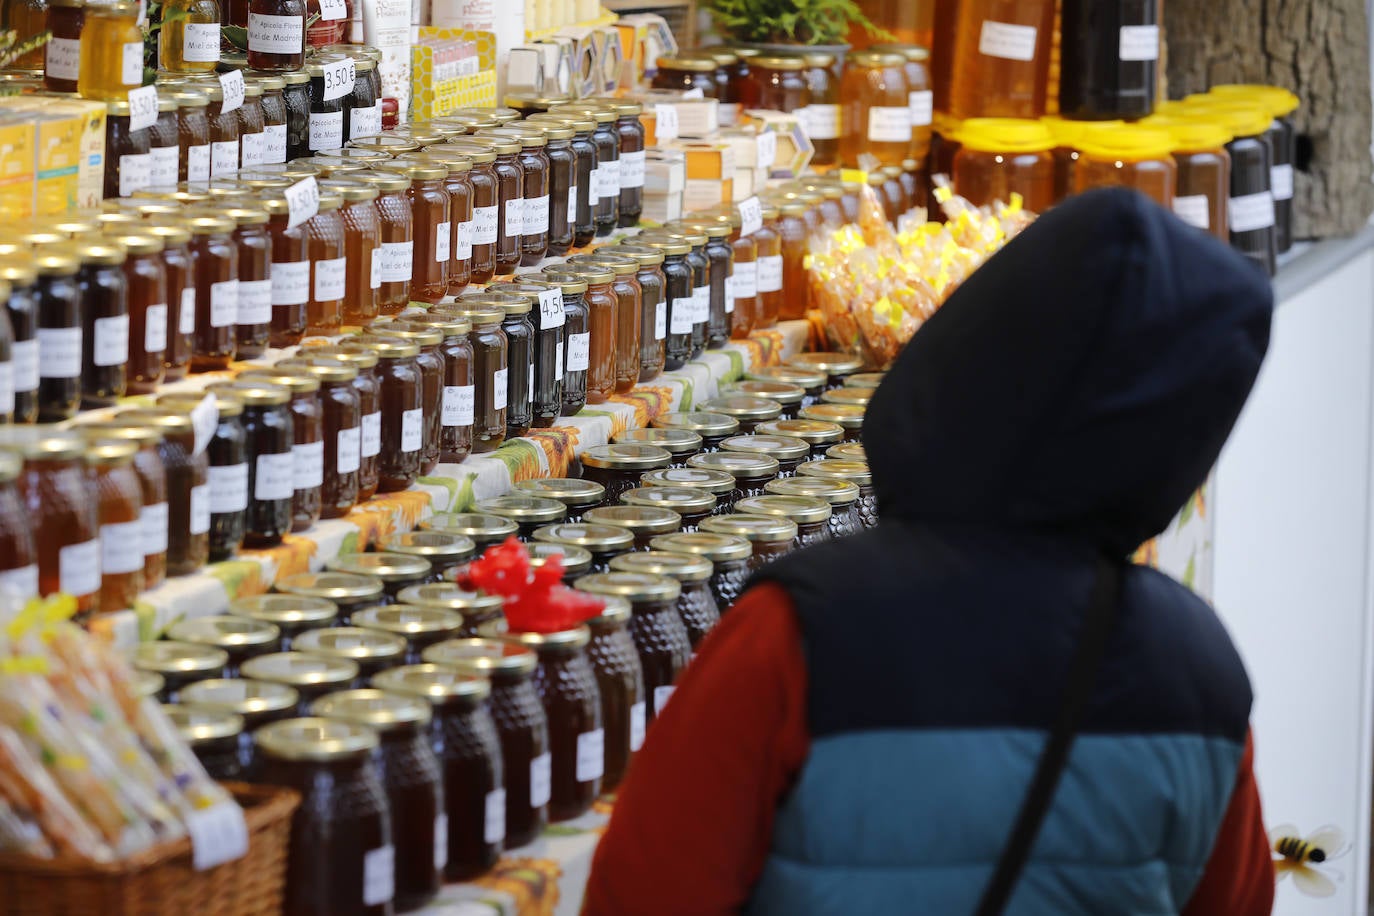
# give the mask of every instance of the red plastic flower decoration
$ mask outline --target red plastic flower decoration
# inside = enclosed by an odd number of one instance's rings
[[[559,557],[549,557],[538,569],[532,566],[525,548],[513,537],[500,544],[488,548],[480,558],[471,562],[458,582],[465,588],[501,595],[504,600],[504,612],[511,629],[518,632],[549,633],[573,628],[602,612],[605,604],[601,600],[562,585],[563,567]]]

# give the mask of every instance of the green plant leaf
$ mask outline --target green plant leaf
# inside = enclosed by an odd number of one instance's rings
[[[241,51],[247,51],[247,32],[245,28],[236,26],[222,26],[221,30],[222,36],[237,49]]]

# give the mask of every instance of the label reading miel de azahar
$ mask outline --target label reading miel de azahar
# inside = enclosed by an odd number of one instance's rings
[[[547,805],[551,796],[551,754],[546,752],[530,760],[530,803],[532,808],[538,808]]]
[[[248,50],[252,52],[293,55],[302,54],[304,47],[305,30],[303,16],[281,16],[250,13],[248,25]]]
[[[336,471],[340,474],[346,474],[358,471],[361,463],[361,443],[362,433],[361,426],[348,428],[340,429],[337,436],[336,455]]]
[[[463,386],[444,386],[441,415],[443,427],[467,427],[473,425],[475,406],[475,387],[471,385]]]
[[[238,280],[228,280],[211,284],[210,293],[210,324],[212,328],[230,327],[236,325],[238,312]]]
[[[524,234],[525,220],[525,202],[523,198],[513,198],[506,201],[506,207],[504,231],[507,238],[519,238]]]
[[[288,306],[301,305],[308,302],[310,289],[310,262],[306,260],[297,262],[274,262],[271,266],[271,305],[276,306]]]
[[[334,259],[326,259],[315,262],[315,281],[314,298],[316,302],[326,302],[343,299],[346,288],[346,256]]]
[[[218,62],[220,58],[221,33],[219,23],[201,23],[185,22],[183,36],[183,56],[187,62],[208,63]]]
[[[421,449],[423,441],[423,411],[421,407],[402,412],[401,419],[400,451],[404,453],[416,452]]]
[[[436,225],[434,258],[435,262],[441,264],[449,262],[452,258],[452,222],[444,222]]]
[[[386,283],[403,282],[410,280],[413,270],[413,240],[403,242],[383,242],[381,246],[381,280]]]

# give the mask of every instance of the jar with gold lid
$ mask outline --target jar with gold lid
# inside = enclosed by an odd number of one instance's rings
[[[752,572],[750,563],[753,547],[747,538],[735,535],[698,531],[698,532],[671,534],[655,538],[651,544],[652,550],[703,558],[712,562],[713,568],[709,582],[717,607],[722,611],[728,609],[743,591]]]
[[[129,341],[128,281],[123,270],[127,257],[125,246],[112,240],[96,238],[92,241],[79,243],[74,251],[82,263],[75,278],[81,301],[82,335],[81,401],[83,408],[109,407],[126,394]]]
[[[345,287],[341,318],[344,325],[365,326],[380,315],[381,259],[379,248],[381,241],[381,227],[376,205],[380,190],[373,185],[348,180],[321,182],[321,188],[340,196],[342,203],[338,211],[344,229]]]
[[[859,488],[858,513],[861,526],[866,530],[878,524],[878,507],[872,485],[872,475],[865,461],[850,459],[826,459],[804,463],[797,468],[798,476],[813,477],[829,480],[843,480],[851,482]]]
[[[634,538],[635,551],[647,550],[653,537],[678,531],[682,525],[682,518],[679,513],[663,505],[638,505],[626,503],[617,505],[599,507],[584,513],[585,523],[623,528],[631,532]]]
[[[407,489],[419,475],[424,445],[423,377],[417,361],[421,349],[417,343],[397,338],[377,338],[358,341],[344,341],[340,345],[349,350],[368,350],[376,354],[379,360],[376,371],[380,387],[379,393],[381,406],[380,451],[378,457],[379,489],[382,493]]]
[[[671,468],[647,472],[641,475],[640,481],[643,487],[686,487],[702,490],[713,496],[716,501],[711,514],[720,514],[728,511],[733,501],[736,485],[734,476],[722,470],[706,469],[689,466],[681,468]]]
[[[781,416],[782,406],[777,400],[758,396],[737,394],[733,395],[728,394],[697,404],[701,412],[724,415],[732,418],[738,422],[740,433],[751,434],[758,423],[776,420]]]
[[[166,702],[176,702],[181,689],[197,681],[222,677],[229,656],[224,650],[211,646],[170,640],[142,641],[136,647],[130,660],[132,668],[157,674],[163,678],[164,686],[160,696]]]
[[[307,360],[312,364],[344,366],[357,372],[351,383],[359,402],[359,431],[360,461],[357,473],[357,502],[367,501],[376,493],[379,482],[378,464],[381,444],[380,384],[376,374],[378,359],[377,354],[366,351],[350,351],[335,347],[316,347],[308,351]],[[345,456],[340,459],[339,467],[346,467],[346,457],[351,450],[351,443],[343,441],[348,426],[344,415],[349,411],[341,399],[339,455]],[[346,489],[341,484],[341,494],[346,496]]]
[[[528,540],[536,529],[542,526],[562,521],[568,512],[565,504],[558,499],[521,493],[513,493],[478,501],[473,507],[476,512],[500,516],[516,522],[519,527],[519,535],[522,540]]]
[[[281,630],[272,623],[234,615],[216,615],[180,620],[168,630],[168,638],[176,641],[214,647],[223,650],[228,656],[223,675],[227,678],[238,678],[240,666],[249,659],[281,650]]]
[[[402,664],[406,654],[406,643],[403,638],[387,632],[353,626],[338,626],[313,629],[300,634],[293,640],[292,651],[308,655],[349,660],[356,664],[359,672],[355,682],[362,683],[380,671]]]
[[[692,651],[690,638],[676,607],[682,589],[677,580],[667,576],[636,572],[608,572],[581,577],[575,585],[579,590],[626,600],[631,606],[630,633],[635,643],[643,670],[646,706],[646,721],[651,722],[668,703],[676,681],[690,659]]]
[[[81,51],[81,38],[84,21],[85,0],[57,0],[46,4],[45,24],[50,37],[43,51],[43,88],[53,92],[77,93]],[[8,28],[16,28],[16,23],[10,22]]]
[[[353,610],[386,602],[383,582],[375,576],[344,572],[325,571],[316,573],[299,573],[277,580],[273,586],[276,592],[297,597],[320,598],[330,601],[338,608],[339,625],[347,625]]]
[[[323,598],[286,594],[263,594],[231,600],[228,610],[229,614],[269,624],[279,629],[282,651],[289,650],[295,637],[306,630],[334,625],[340,611],[334,602]]]
[[[797,526],[796,548],[801,548],[825,542],[830,539],[829,521],[833,511],[829,502],[815,497],[794,495],[765,494],[760,496],[747,498],[736,503],[736,512],[742,514],[777,517],[789,520]]]
[[[859,442],[862,431],[865,407],[859,404],[829,403],[819,403],[802,409],[800,414],[803,419],[807,419],[833,423],[840,426],[844,432],[844,442]]]
[[[601,504],[604,499],[605,488],[595,481],[572,478],[535,478],[515,483],[517,493],[532,497],[556,500],[563,505],[566,515],[556,519],[560,521],[580,522],[586,510]]]
[[[901,54],[875,51],[854,51],[849,53],[841,82],[840,96],[842,100],[842,131],[840,145],[840,159],[845,165],[858,166],[864,156],[876,157],[882,165],[899,165],[909,154],[912,142],[911,103],[908,96],[909,88],[905,74],[906,60]]]
[[[621,495],[621,502],[626,506],[654,509],[667,509],[679,516],[677,530],[694,531],[702,519],[712,514],[716,509],[717,500],[715,495],[704,488],[684,486],[642,486],[627,491]],[[665,526],[665,530],[658,533],[671,533]],[[641,542],[641,549],[648,542]]]
[[[602,506],[617,506],[622,493],[637,486],[640,476],[645,472],[669,467],[673,456],[666,450],[656,446],[632,444],[609,444],[585,449],[580,457],[583,468],[583,478],[601,484],[605,489]]]
[[[707,453],[718,450],[721,441],[740,432],[740,421],[726,414],[706,411],[688,411],[662,414],[652,419],[651,424],[654,428],[665,429],[684,429],[697,433],[704,440],[700,451]]]
[[[162,433],[161,455],[166,474],[168,511],[167,574],[173,576],[185,575],[199,570],[208,561],[210,520],[209,453],[195,451],[195,430],[190,414],[178,408],[160,408],[154,409],[139,408],[121,411],[116,418],[122,422],[151,425]]]
[[[860,492],[858,486],[847,480],[800,476],[770,482],[765,489],[769,495],[815,498],[827,502],[832,510],[827,523],[830,540],[859,533],[862,527],[858,514],[858,507]]]
[[[143,577],[144,557],[141,544],[142,489],[132,464],[139,445],[128,441],[103,441],[89,445],[84,456],[91,488],[97,507],[100,547],[100,589],[98,601],[100,613],[111,613],[132,608],[135,600],[144,587]]]
[[[803,440],[789,436],[757,433],[727,438],[721,444],[721,450],[727,452],[739,452],[767,456],[777,461],[779,465],[778,477],[783,478],[792,476],[797,466],[810,457],[811,447]]]
[[[612,443],[617,444],[646,445],[662,448],[669,452],[672,458],[669,467],[685,467],[686,459],[702,450],[704,442],[701,435],[689,429],[649,427],[625,430],[612,436]]]
[[[251,735],[259,727],[294,716],[298,703],[298,694],[293,688],[279,684],[235,678],[215,678],[195,682],[184,687],[179,693],[179,708],[189,711],[233,716],[242,721],[242,728],[232,749],[225,749],[232,755],[239,775],[233,778],[248,779],[254,778],[256,759]]]
[[[209,562],[221,562],[234,556],[242,545],[246,532],[249,491],[248,435],[243,420],[245,403],[228,391],[215,390],[213,402],[218,418],[208,443],[210,517]],[[158,398],[158,405],[188,412],[194,412],[203,402],[204,393],[173,392]]]
[[[611,559],[634,548],[634,534],[624,527],[589,523],[564,523],[542,526],[534,532],[534,541],[584,548],[591,553],[593,558],[592,568],[594,572],[601,572],[606,570]]]
[[[688,460],[688,469],[720,471],[731,475],[735,481],[733,493],[721,501],[725,511],[730,511],[737,501],[748,497],[762,495],[767,482],[777,478],[780,468],[779,460],[759,452],[723,451],[700,454]]]
[[[776,402],[782,409],[776,420],[785,421],[795,418],[806,397],[806,390],[799,385],[784,381],[758,380],[751,379],[730,383],[723,383],[719,386],[721,397],[739,397],[760,398]],[[755,432],[762,422],[776,422],[773,420],[759,422],[755,426]]]
[[[461,535],[437,531],[416,530],[395,534],[383,540],[380,545],[383,551],[423,558],[432,565],[432,581],[439,581],[447,570],[464,564],[476,554],[476,544],[471,539]]]
[[[196,307],[194,342],[191,366],[193,372],[224,370],[236,356],[238,249],[233,239],[236,223],[230,218],[208,214],[190,217],[182,223],[192,235],[190,246]]]
[[[712,561],[697,555],[650,550],[621,555],[611,562],[611,572],[637,573],[667,576],[677,580],[682,589],[675,607],[687,631],[693,650],[720,619],[720,612],[710,585],[713,569]]]
[[[81,395],[82,341],[82,316],[80,291],[75,280],[81,263],[74,253],[63,250],[37,255],[32,261],[38,277],[35,287],[37,306],[35,335],[40,347],[39,378],[37,393],[38,419],[41,423],[57,422],[73,417],[79,408]]]
[[[448,855],[443,877],[451,881],[465,880],[486,871],[498,860],[505,836],[506,795],[500,741],[490,708],[491,683],[487,678],[435,664],[415,664],[382,672],[372,679],[375,687],[389,693],[421,698],[430,704],[434,716],[429,735],[443,773]]]
[[[457,636],[466,638],[478,635],[480,630],[494,626],[504,628],[503,599],[498,595],[469,590],[452,581],[442,581],[438,583],[412,586],[402,590],[398,595],[399,605],[434,610],[440,610],[460,615],[462,621]]]
[[[256,656],[245,661],[240,668],[241,677],[248,680],[289,686],[298,696],[297,715],[308,712],[310,704],[326,694],[351,688],[359,678],[359,665],[350,659],[322,654],[311,654],[295,651],[284,651]]]
[[[646,727],[646,706],[643,671],[638,652],[629,631],[631,608],[629,601],[618,596],[600,595],[605,604],[601,614],[588,621],[591,637],[587,653],[596,678],[600,697],[604,735],[604,769],[602,790],[609,793],[619,785],[635,752],[642,746]]]
[[[423,529],[459,534],[471,539],[479,551],[518,535],[519,529],[517,522],[504,517],[481,513],[464,512],[462,513],[439,513],[421,521],[419,526]]]
[[[506,798],[506,846],[513,849],[533,841],[547,824],[552,785],[552,767],[548,718],[532,679],[539,660],[534,651],[511,639],[460,639],[440,643],[425,650],[424,661],[470,675],[485,676],[491,683],[490,707],[499,738],[504,766]]]
[[[461,615],[453,611],[396,604],[363,608],[352,615],[353,626],[381,631],[405,640],[407,647],[403,664],[418,664],[423,648],[461,635],[463,620]]]
[[[443,428],[442,419],[442,406],[445,393],[446,360],[440,349],[445,339],[445,332],[438,327],[422,324],[399,321],[378,322],[364,331],[363,341],[390,339],[415,343],[419,349],[414,361],[421,374],[421,449],[419,475],[432,474],[440,459]]]
[[[410,181],[406,176],[391,171],[356,173],[355,180],[366,183],[377,189],[379,195],[374,203],[378,218],[380,255],[378,256],[380,279],[378,290],[378,310],[381,315],[394,315],[406,308],[410,300],[410,282],[414,267],[414,218],[407,194],[410,187]]]
[[[760,516],[731,513],[706,519],[701,524],[701,531],[709,533],[734,535],[748,539],[753,549],[749,564],[750,572],[756,572],[773,560],[785,555],[793,550],[798,534],[798,525],[789,519],[773,516]]]
[[[142,226],[134,229],[107,232],[105,236],[123,247],[127,256],[122,266],[127,292],[128,327],[126,373],[126,391],[133,394],[149,394],[161,383],[165,376],[164,358],[167,350],[168,331],[167,322],[168,313],[167,272],[162,260],[164,244],[158,236],[145,233]]]
[[[717,64],[713,58],[705,55],[680,54],[673,56],[662,56],[657,59],[655,74],[651,82],[652,88],[686,91],[699,90],[704,98],[713,99],[718,97],[718,89],[715,79]]]
[[[431,579],[433,571],[429,561],[419,556],[408,554],[378,551],[374,552],[341,554],[326,564],[326,568],[332,572],[347,573],[363,577],[371,577],[381,581],[386,596],[380,603],[389,603],[396,600],[399,593],[409,586],[423,584]]]
[[[290,407],[294,440],[292,476],[292,531],[306,531],[321,517],[323,484],[325,473],[324,413],[320,397],[321,381],[305,370],[273,367],[261,369],[250,369],[240,374],[239,379],[256,384],[268,384],[286,389],[290,394]]]
[[[428,737],[432,714],[429,703],[420,697],[374,689],[355,689],[327,695],[312,703],[311,714],[326,719],[369,728],[377,732],[380,742],[377,758],[391,816],[394,851],[394,903],[402,911],[420,908],[437,896],[443,882],[443,870],[447,863],[444,787],[440,764]]]
[[[463,151],[435,145],[423,151],[416,157],[423,161],[438,161],[449,170],[445,185],[450,195],[451,225],[450,235],[452,244],[449,267],[448,294],[456,296],[462,293],[472,280],[474,214],[473,207],[474,188],[471,176],[473,161]]]
[[[469,339],[472,355],[473,410],[471,440],[471,453],[482,453],[496,450],[506,438],[510,380],[509,340],[503,326],[505,309],[461,298],[455,308],[445,310],[445,314],[468,321],[470,325]],[[459,420],[464,419],[462,391],[455,393],[454,412]]]
[[[319,400],[321,409],[323,454],[321,494],[322,518],[335,518],[345,516],[358,501],[359,475],[361,464],[362,425],[361,398],[355,385],[359,371],[357,367],[333,361],[290,359],[277,363],[278,367],[303,372],[315,378],[320,384]]]
[[[391,810],[378,766],[380,740],[376,729],[334,719],[298,718],[271,723],[254,732],[254,742],[261,764],[259,776],[268,783],[296,789],[303,801],[291,824],[284,911],[293,916],[316,913],[382,915],[393,911],[395,852]]]
[[[863,370],[863,362],[861,358],[850,354],[833,352],[806,352],[793,355],[786,362],[786,368],[825,373],[828,377],[827,388],[842,387],[847,377]]]
[[[133,467],[139,482],[141,494],[140,524],[138,540],[143,553],[143,588],[150,591],[165,580],[168,527],[167,479],[159,451],[163,436],[155,429],[136,425],[123,425],[115,420],[84,424],[78,429],[90,442],[115,441],[131,443],[138,449],[133,458]],[[16,546],[16,556],[21,559],[29,553]],[[0,571],[0,581],[5,577]]]
[[[218,781],[241,779],[243,775],[239,750],[239,742],[243,734],[244,722],[240,716],[227,712],[189,707],[178,704],[164,704],[163,710],[167,718],[182,740],[190,749],[210,777]]]

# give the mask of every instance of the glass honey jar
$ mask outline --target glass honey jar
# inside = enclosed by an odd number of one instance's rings
[[[972,0],[959,6],[952,25],[951,71],[948,80],[948,105],[935,106],[955,118],[998,117],[1033,119],[1045,114],[1051,48],[1054,32],[1055,4],[1049,0],[1019,0],[1015,3],[1003,3],[998,0]],[[938,73],[934,81],[938,89],[941,79]]]
[[[80,615],[98,611],[101,587],[100,561],[101,557],[99,513],[82,458],[86,446],[83,439],[69,435],[41,435],[17,443],[24,463],[17,477],[17,492],[27,519],[37,576],[24,571],[29,564],[17,562],[12,578],[26,592],[32,584],[37,594],[50,595],[61,591],[76,598]],[[24,560],[23,540],[11,539],[21,548],[16,560]]]
[[[534,540],[538,542],[579,548],[589,551],[592,557],[592,572],[603,572],[607,570],[611,559],[634,548],[634,536],[630,531],[622,527],[585,523],[570,523],[566,522],[544,526],[534,531]]]
[[[306,370],[273,367],[269,369],[250,369],[240,374],[239,378],[253,384],[267,384],[282,388],[289,392],[293,434],[292,461],[292,531],[307,531],[322,515],[322,493],[325,471],[324,413],[320,398],[321,380]]]
[[[237,678],[242,664],[252,658],[280,651],[281,637],[279,628],[271,623],[234,615],[215,615],[181,620],[169,629],[167,638],[180,642],[213,647],[224,651],[228,657],[223,671],[226,678]],[[183,694],[181,701],[187,703],[187,697]]]
[[[420,664],[422,650],[439,642],[458,637],[463,625],[463,618],[459,613],[442,609],[396,604],[359,609],[352,616],[353,624],[358,627],[381,631],[406,640],[405,664]],[[377,673],[371,680],[375,686],[386,671]]]
[[[139,448],[136,443],[125,441],[106,441],[90,445],[84,455],[96,504],[99,524],[101,582],[98,603],[101,614],[130,609],[144,587],[144,557],[141,540],[142,488],[132,462]]]
[[[131,196],[149,187],[152,173],[151,140],[149,128],[131,129],[130,109],[128,101],[118,100],[106,102],[106,120],[103,194],[106,198]]]
[[[553,425],[543,423],[544,414],[539,407],[547,401],[542,396],[539,381],[549,378],[551,387],[557,387],[560,400],[556,415],[564,417],[576,415],[586,405],[586,380],[590,349],[590,334],[585,299],[587,284],[581,274],[568,269],[567,265],[561,264],[544,268],[542,282],[561,293],[562,327],[552,327],[559,317],[549,301],[549,328],[544,328],[542,313],[536,344],[536,354],[546,354],[550,336],[561,338],[562,348],[554,352],[551,367],[545,356],[540,355],[536,364],[535,425]],[[544,390],[545,397],[553,392]]]
[[[424,445],[423,377],[416,360],[421,350],[417,343],[397,338],[385,338],[344,345],[350,349],[355,347],[373,351],[380,360],[375,371],[380,385],[381,424],[380,429],[381,442],[378,457],[379,489],[383,493],[407,489],[419,475]]]
[[[378,219],[380,242],[379,251],[380,284],[378,288],[378,310],[380,315],[394,315],[406,308],[410,300],[410,281],[414,266],[414,220],[408,196],[410,181],[406,176],[390,172],[369,172],[357,174],[356,179],[377,188],[378,196],[375,203]]]
[[[321,491],[321,517],[338,518],[347,515],[359,499],[359,476],[362,463],[362,399],[355,384],[359,374],[358,367],[330,360],[313,361],[294,359],[277,364],[284,368],[294,369],[308,374],[319,381],[323,431],[323,468]]]
[[[495,308],[467,308],[450,313],[468,321],[471,326],[469,338],[472,353],[473,415],[471,452],[478,453],[492,451],[501,445],[506,436],[509,379],[508,340],[502,326],[505,316],[504,310]]]
[[[306,0],[251,0],[248,4],[247,39],[247,65],[254,70],[274,72],[301,70],[305,63],[305,24]]]
[[[209,462],[208,476],[210,508],[209,562],[222,562],[234,556],[242,546],[246,529],[246,516],[249,500],[248,435],[243,422],[244,403],[228,390],[215,390],[213,402],[218,418],[207,447]],[[189,412],[200,406],[204,393],[172,392],[158,398],[158,406]]]
[[[636,550],[647,550],[653,537],[681,530],[683,519],[679,513],[663,505],[641,505],[626,503],[619,505],[600,507],[584,512],[584,519],[587,524],[624,528],[632,533]]]
[[[1115,126],[1104,125],[1084,130],[1078,141],[1079,158],[1074,171],[1075,191],[1082,192],[1092,188],[1110,186],[1125,186],[1139,191],[1167,209],[1171,209],[1174,201],[1177,170],[1172,154],[1174,143],[1169,134],[1162,130],[1131,125]]]
[[[39,382],[37,393],[39,423],[49,423],[68,419],[77,413],[81,397],[82,340],[80,292],[75,279],[81,263],[71,251],[38,254],[34,261],[37,277],[35,289],[37,301],[36,337],[40,347]]]
[[[343,202],[341,195],[330,190],[319,194],[319,211],[306,222],[303,227],[310,267],[309,297],[306,309],[306,333],[329,336],[337,333],[342,324],[343,304],[347,287],[347,264],[344,221],[340,212]]]
[[[665,251],[650,246],[636,245],[617,245],[614,254],[635,258],[638,264],[636,275],[641,291],[639,382],[648,382],[658,377],[664,369],[667,329],[666,276],[662,268],[666,257]]]
[[[611,572],[581,577],[575,585],[580,590],[626,600],[631,604],[630,633],[639,654],[644,680],[647,722],[651,722],[666,706],[672,694],[675,683],[691,656],[690,638],[676,608],[681,589],[677,580],[664,576],[634,572]]]
[[[449,173],[447,167],[440,164],[402,163],[398,167],[411,183],[406,195],[411,205],[413,239],[414,243],[409,295],[412,300],[435,303],[447,294],[449,263],[452,257],[452,222],[451,197],[445,185]]]
[[[429,325],[395,321],[375,324],[365,332],[365,338],[389,338],[416,343],[419,348],[415,363],[422,376],[422,442],[419,474],[426,475],[432,473],[440,458],[442,431],[442,406],[444,394],[445,358],[440,349],[444,340],[444,331]]]
[[[596,678],[600,696],[604,733],[604,769],[602,787],[604,792],[613,791],[623,779],[630,762],[643,743],[646,725],[646,707],[643,672],[638,653],[628,628],[631,614],[630,602],[617,596],[601,595],[604,605],[601,614],[588,621],[591,637],[587,653]]]
[[[36,422],[37,414],[37,390],[39,379],[39,358],[36,332],[37,314],[37,273],[31,265],[17,261],[8,261],[0,257],[0,281],[8,286],[9,292],[4,305],[13,333],[11,351],[14,397],[13,422],[26,424]]]
[[[1026,208],[1041,213],[1054,203],[1054,160],[1052,154],[1056,142],[1049,128],[1039,121],[984,118],[974,118],[963,122],[959,136],[961,145],[954,157],[953,176],[955,190],[977,206],[990,206],[995,202],[1010,204],[1013,194],[1021,196]]]
[[[637,573],[672,577],[677,581],[682,589],[675,607],[686,628],[694,651],[705,636],[719,622],[720,612],[709,584],[713,569],[713,563],[701,556],[653,550],[622,555],[613,560],[611,566],[613,572]]]
[[[166,475],[168,512],[167,571],[168,576],[187,575],[203,567],[208,560],[210,521],[209,455],[206,451],[195,452],[195,430],[190,414],[177,408],[123,410],[116,418],[122,422],[145,423],[162,432],[161,454]]]
[[[232,237],[237,225],[233,220],[220,216],[207,214],[190,217],[182,223],[191,234],[190,248],[196,308],[194,340],[191,368],[194,373],[226,369],[236,353],[238,249]]]
[[[449,267],[448,294],[455,296],[460,295],[472,281],[474,216],[473,211],[474,189],[471,176],[473,161],[459,150],[450,151],[441,146],[427,148],[423,154],[423,159],[440,161],[449,171],[445,184],[450,196],[452,220],[450,234],[452,245]]]
[[[848,54],[841,84],[842,114],[842,133],[840,143],[840,160],[846,166],[857,166],[869,155],[883,165],[899,165],[909,154],[912,142],[911,111],[904,57],[898,54],[873,51],[859,51]]]
[[[76,278],[81,303],[82,337],[81,401],[83,408],[108,407],[126,393],[129,346],[129,285],[123,269],[127,258],[125,246],[113,241],[99,240],[80,244],[74,251],[82,262]]]
[[[139,9],[138,4],[121,0],[87,0],[81,32],[79,67],[77,78],[77,91],[83,98],[109,101],[126,100],[130,90],[142,86],[144,81],[144,47],[142,31],[138,24]]]
[[[130,662],[134,669],[159,675],[165,684],[158,696],[166,702],[178,702],[180,689],[203,680],[221,678],[228,659],[227,652],[212,646],[166,640],[141,641],[135,649]]]
[[[212,155],[208,109],[210,102],[209,97],[196,89],[186,88],[171,93],[171,97],[177,102],[178,162],[177,181],[203,182],[209,180]]]
[[[163,242],[156,236],[143,233],[139,231],[123,231],[106,235],[123,247],[127,256],[123,265],[127,295],[128,324],[126,374],[126,390],[133,394],[150,394],[163,381],[165,374],[164,360],[168,341],[168,311],[167,272],[162,260]]]
[[[667,450],[651,445],[627,444],[611,444],[591,447],[584,450],[581,456],[583,468],[583,478],[601,484],[605,489],[602,506],[618,506],[622,493],[637,486],[641,475],[649,471],[668,467],[673,457]]]
[[[338,607],[328,599],[279,594],[265,594],[236,599],[230,602],[228,614],[270,624],[278,629],[283,653],[289,651],[293,639],[306,630],[332,626],[337,619]],[[241,672],[242,677],[253,677],[248,672]],[[349,680],[357,674],[354,668],[354,674],[343,680]]]
[[[580,522],[583,514],[587,510],[601,504],[604,498],[604,487],[594,481],[572,478],[533,478],[517,482],[515,488],[517,492],[528,495],[553,499],[563,503],[566,512],[565,519],[571,522]]]
[[[43,53],[43,88],[54,92],[77,93],[85,4],[84,0],[57,0],[46,4],[45,23],[50,36]],[[15,28],[15,24],[6,24],[10,28]]]

